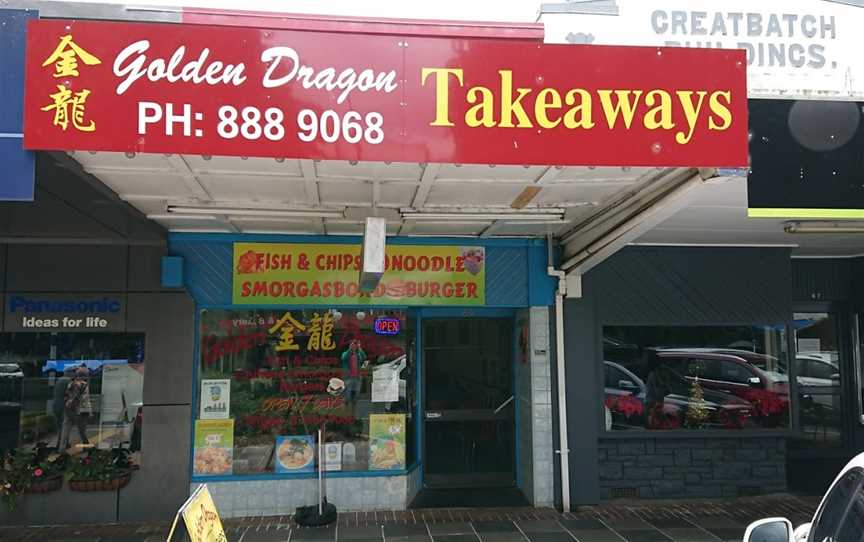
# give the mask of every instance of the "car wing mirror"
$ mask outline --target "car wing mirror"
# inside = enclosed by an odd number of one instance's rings
[[[796,542],[805,542],[809,536],[812,525],[811,521],[801,525],[794,530],[793,535],[793,540]]]
[[[793,535],[793,527],[790,521],[785,518],[765,518],[752,523],[747,528],[743,537],[744,542],[794,542]]]
[[[753,376],[755,377],[749,377],[748,380],[748,384],[752,387],[761,387],[762,383],[761,379],[758,377]]]
[[[622,379],[618,381],[618,386],[620,389],[631,390],[637,389],[636,385],[633,381],[625,379]]]
[[[834,373],[830,375],[830,379],[833,381],[838,381],[839,383],[840,378],[840,374],[838,373]]]

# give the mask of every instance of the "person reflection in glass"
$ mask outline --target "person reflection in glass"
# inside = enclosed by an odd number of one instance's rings
[[[54,415],[57,428],[57,436],[56,447],[60,451],[62,442],[65,413],[65,397],[68,386],[74,374],[74,370],[67,368],[56,381],[54,385],[53,392],[52,411]]]
[[[350,404],[356,403],[361,389],[361,379],[360,370],[367,364],[367,356],[364,350],[359,339],[352,339],[347,350],[341,355],[342,367],[345,375],[346,393],[346,402]]]
[[[70,448],[70,435],[72,426],[76,427],[82,444],[86,446],[90,444],[86,434],[86,419],[82,411],[90,409],[89,386],[88,382],[89,376],[89,370],[83,365],[76,369],[74,379],[67,385],[64,398],[64,419],[61,431],[61,445],[65,448]]]
[[[646,386],[645,409],[646,413],[645,420],[647,429],[670,429],[678,425],[672,415],[667,416],[665,410],[665,397],[671,393],[676,382],[676,375],[669,367],[663,364],[661,359],[656,352],[646,352],[645,369],[646,378],[645,382]]]

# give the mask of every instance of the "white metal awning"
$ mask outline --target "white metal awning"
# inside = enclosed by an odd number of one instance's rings
[[[154,221],[174,232],[196,232],[361,235],[364,217],[377,214],[388,218],[388,234],[433,236],[526,237],[561,236],[590,217],[593,221],[612,215],[622,194],[645,192],[651,179],[674,174],[675,170],[650,168],[606,168],[535,166],[505,166],[261,159],[144,154],[69,152],[84,169]],[[823,234],[791,235],[783,232],[783,220],[747,218],[746,178],[716,179],[693,187],[687,195],[617,242],[618,249],[625,244],[730,246],[786,246],[799,256],[848,256],[864,254],[864,237],[859,234]],[[563,211],[564,220],[527,220],[525,216],[558,211]],[[403,218],[402,210],[438,214],[438,219]],[[172,207],[211,207],[221,212],[186,212]],[[478,213],[513,213],[512,218],[477,218]],[[306,216],[289,216],[297,209],[313,213]],[[451,216],[471,212],[471,219]],[[289,213],[269,213],[260,211],[285,210]]]
[[[364,217],[376,214],[388,218],[388,233],[407,235],[537,237],[564,232],[572,222],[591,213],[616,193],[634,187],[645,175],[656,172],[655,168],[607,168],[358,162],[139,154],[73,152],[72,157],[125,200],[170,231],[307,234],[361,234]]]

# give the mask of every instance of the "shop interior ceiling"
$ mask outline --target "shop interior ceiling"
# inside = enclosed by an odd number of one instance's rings
[[[539,237],[563,234],[625,192],[636,190],[658,174],[657,168],[517,166],[328,161],[155,154],[94,153],[78,151],[69,153],[83,168],[148,217],[173,232],[193,232],[362,235],[363,216],[378,214],[388,217],[388,234],[493,237]],[[783,232],[783,219],[748,219],[745,177],[713,179],[689,191],[664,220],[633,239],[632,243],[654,245],[789,246],[797,256],[851,256],[864,253],[864,236],[858,234],[790,235]],[[515,219],[466,220],[445,216],[438,220],[402,219],[399,210],[412,209],[428,212],[536,212],[551,208],[565,210],[563,224],[529,223]],[[214,206],[223,210],[262,209],[303,209],[336,210],[344,218],[253,216],[237,212],[225,214],[196,214],[168,213],[168,206]]]

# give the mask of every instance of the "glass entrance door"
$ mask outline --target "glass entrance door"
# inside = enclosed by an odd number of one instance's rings
[[[511,487],[515,485],[514,390],[512,361],[513,349],[512,320],[503,318],[448,318],[423,320],[424,414],[424,482],[429,488],[478,487]]]

